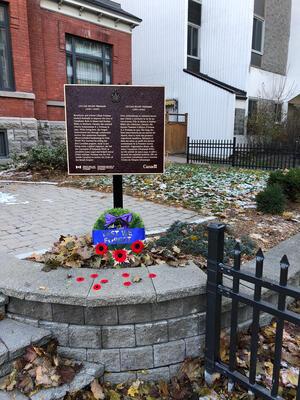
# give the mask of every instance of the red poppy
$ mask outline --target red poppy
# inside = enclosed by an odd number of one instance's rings
[[[127,287],[131,286],[132,283],[129,281],[127,281],[122,284]]]
[[[116,250],[114,251],[113,252],[113,257],[117,262],[122,263],[126,261],[127,257],[127,251],[125,250]]]
[[[100,284],[96,284],[93,286],[93,290],[98,291],[101,289],[101,285]]]
[[[144,245],[142,241],[138,240],[136,241],[131,244],[131,248],[134,253],[138,254],[142,252],[144,248]]]
[[[149,273],[148,277],[151,279],[155,278],[158,276],[154,273]]]
[[[92,274],[89,276],[93,279],[99,278],[98,277],[99,275],[95,273],[93,274]]]
[[[100,283],[105,284],[109,282],[107,279],[102,279],[100,282]]]
[[[100,243],[95,246],[95,251],[97,255],[102,255],[102,256],[106,254],[107,254],[108,250],[108,246],[104,243]]]
[[[130,274],[128,273],[123,273],[122,276],[124,278],[129,278],[130,276]]]
[[[77,282],[81,282],[85,281],[85,278],[83,277],[77,277],[76,280]]]

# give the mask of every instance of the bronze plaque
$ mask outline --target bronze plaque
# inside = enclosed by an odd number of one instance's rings
[[[106,85],[65,85],[65,102],[67,133],[68,163],[68,170],[70,175],[134,174],[141,174],[164,173],[165,113],[165,87]]]

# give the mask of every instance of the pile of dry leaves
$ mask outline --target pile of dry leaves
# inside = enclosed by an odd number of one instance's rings
[[[51,341],[46,347],[36,347],[32,346],[27,348],[26,353],[14,363],[14,367],[12,373],[1,380],[0,386],[0,390],[5,390],[9,392],[17,389],[26,395],[30,396],[42,389],[52,388],[67,384],[71,382],[76,374],[81,369],[81,365],[73,361],[62,358],[57,354],[57,345],[55,341]]]
[[[35,253],[29,257],[30,260],[43,263],[45,264],[44,271],[48,271],[57,267],[72,268],[89,268],[98,269],[116,267],[137,267],[148,266],[166,263],[174,267],[185,266],[187,263],[187,256],[181,253],[180,249],[175,246],[171,249],[153,246],[153,241],[145,241],[143,251],[139,254],[133,254],[128,252],[128,256],[125,262],[117,263],[113,258],[106,255],[100,256],[97,254],[93,245],[91,235],[78,236],[68,236],[61,236],[57,242],[55,242],[51,250],[41,255]]]

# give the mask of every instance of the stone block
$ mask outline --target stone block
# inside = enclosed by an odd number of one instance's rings
[[[0,118],[0,128],[3,129],[12,129],[17,128],[17,129],[22,127],[21,120],[20,118]]]
[[[183,300],[183,315],[188,315],[206,311],[206,303],[207,299],[206,298],[206,294],[200,294],[202,295],[188,297],[184,299]]]
[[[69,359],[81,361],[86,361],[87,359],[87,351],[88,350],[79,348],[77,349],[66,347],[58,346],[58,353],[63,357]]]
[[[10,392],[0,390],[0,400],[26,400],[29,398],[21,393],[15,390]],[[42,399],[45,400],[47,399]]]
[[[185,344],[184,340],[177,340],[179,341],[174,341],[167,343],[155,345],[153,346],[154,350],[154,366],[157,367],[164,366],[168,366],[171,364],[175,364],[184,361],[185,357]]]
[[[183,339],[187,337],[195,336],[198,334],[199,330],[199,319],[198,315],[193,315],[191,316],[178,318],[176,319],[171,319],[168,321],[168,325],[169,339],[172,340]]]
[[[15,314],[7,313],[7,318],[9,318],[16,321],[20,322],[24,324],[30,325],[35,327],[39,327],[39,321],[35,319],[21,316]]]
[[[37,130],[37,120],[35,119],[22,119],[21,122],[22,127],[28,129],[33,130]]]
[[[122,324],[138,323],[147,322],[152,320],[152,308],[151,304],[139,304],[135,305],[130,305],[118,306],[119,323]]]
[[[28,140],[28,130],[26,129],[14,129],[14,136],[15,140],[23,141],[24,140]]]
[[[178,375],[182,366],[182,363],[176,363],[178,364],[171,365],[169,366],[170,378],[172,378]]]
[[[206,329],[206,312],[198,314],[199,322],[199,333],[200,335],[205,333]]]
[[[20,153],[22,150],[22,145],[21,141],[10,140],[8,144],[9,146],[9,153],[11,154],[16,153]]]
[[[121,326],[103,327],[102,330],[102,344],[103,348],[118,348],[135,347],[135,333],[133,325],[125,325]]]
[[[101,327],[82,326],[70,325],[69,328],[69,346],[73,348],[73,347],[78,348],[90,348],[97,349],[101,348]]]
[[[203,355],[204,348],[205,344],[205,336],[203,335],[201,336],[197,336],[185,339],[186,349],[186,357],[195,358],[200,356]]]
[[[122,372],[118,373],[105,373],[104,376],[104,382],[108,382],[112,384],[129,383],[133,382],[134,381],[137,379],[137,375],[136,372]]]
[[[118,316],[117,307],[104,307],[86,308],[84,309],[85,317],[85,324],[88,325],[117,325],[118,323]]]
[[[36,146],[37,142],[36,140],[23,140],[22,143],[22,152],[26,152],[32,148],[32,147]]]
[[[11,373],[11,372],[13,368],[13,363],[11,362],[7,362],[2,365],[0,365],[0,378],[5,376]]]
[[[0,343],[0,365],[2,365],[6,362],[8,361],[8,350],[6,346],[1,342]]]
[[[2,294],[0,294],[0,306],[6,306],[4,305],[8,304],[9,300],[10,299],[6,296]]]
[[[161,380],[168,382],[170,379],[170,375],[169,368],[167,367],[161,367],[163,368],[158,368],[146,370],[141,372],[137,372],[137,378],[142,381],[147,382],[157,382]]]
[[[121,370],[120,363],[120,353],[119,349],[111,349],[93,350],[89,350],[88,348],[87,353],[87,361],[97,363],[103,364],[105,368],[105,371],[112,372],[118,372]]]
[[[163,320],[171,318],[175,318],[184,315],[184,310],[183,312],[184,307],[182,299],[174,299],[176,300],[164,301],[166,302],[153,303],[152,306],[152,319],[153,321],[158,320]]]
[[[67,346],[69,342],[69,324],[51,322],[45,321],[39,321],[39,326],[51,332],[53,337],[56,338],[60,346]]]
[[[84,325],[84,308],[80,306],[67,305],[61,304],[52,304],[53,321],[56,322],[63,322],[61,323]]]
[[[33,129],[29,129],[28,132],[28,140],[31,141],[37,142],[38,140],[38,131]]]
[[[70,388],[70,393],[73,393],[78,391],[84,388],[90,384],[95,378],[101,378],[104,372],[104,367],[96,364],[86,363],[84,363],[82,370],[74,377],[73,381],[69,384]]]
[[[23,316],[29,317],[35,319],[52,320],[52,311],[51,304],[32,301],[28,301],[15,298],[11,297],[7,309],[9,313],[16,314]]]
[[[152,346],[146,346],[142,347],[125,349],[120,349],[121,366],[121,370],[125,371],[128,370],[137,370],[144,369],[153,368],[153,350]]]
[[[166,342],[168,341],[168,325],[167,321],[162,321],[158,322],[144,324],[137,324],[135,328],[136,332],[136,342],[137,346],[156,344]]]

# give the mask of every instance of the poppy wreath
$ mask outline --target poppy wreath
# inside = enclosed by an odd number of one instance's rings
[[[117,231],[138,231],[143,233],[142,238],[144,240],[144,224],[139,214],[132,212],[128,209],[117,208],[113,209],[110,209],[101,214],[94,225],[93,229],[97,234],[101,233],[102,241],[98,242],[98,237],[94,240],[95,246],[95,254],[101,257],[105,260],[109,260],[116,266],[132,262],[138,259],[142,254],[144,247],[145,247],[143,242],[138,235],[136,238],[133,234],[132,240],[128,241],[124,244],[119,244],[104,242],[104,234],[106,233]]]

